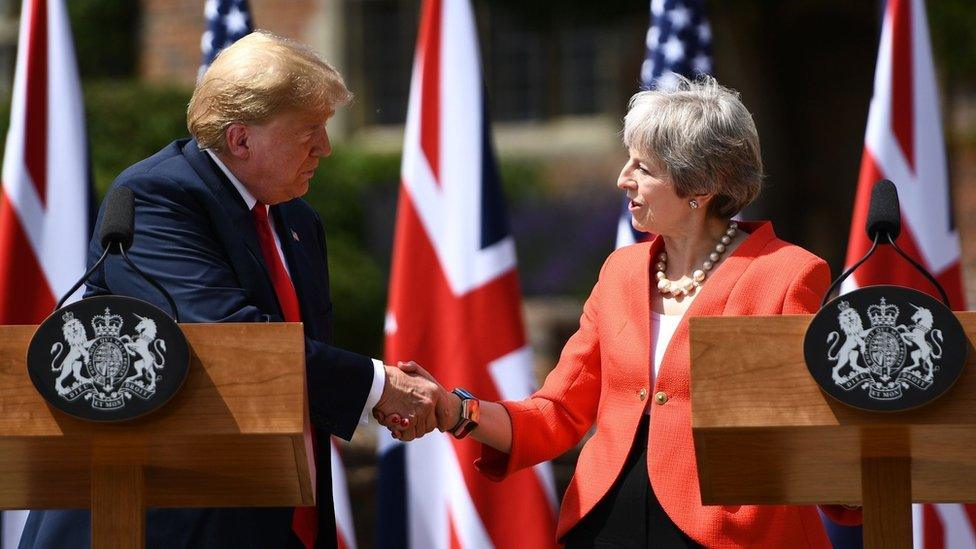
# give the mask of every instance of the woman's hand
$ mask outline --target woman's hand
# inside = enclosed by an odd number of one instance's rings
[[[420,376],[436,384],[439,389],[435,402],[435,414],[438,430],[445,432],[457,425],[461,412],[461,403],[460,398],[448,391],[436,381],[434,377],[417,363],[413,361],[405,362],[397,362],[398,368],[405,373]],[[392,437],[399,440],[403,439],[410,440],[415,437],[404,438],[402,433],[409,430],[411,423],[410,418],[402,417],[396,413],[385,415],[374,409],[373,416],[379,423],[389,429]]]

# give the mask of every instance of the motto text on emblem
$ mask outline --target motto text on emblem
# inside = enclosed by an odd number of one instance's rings
[[[827,359],[834,364],[830,375],[836,385],[847,392],[859,388],[866,391],[869,398],[877,400],[894,400],[902,397],[903,391],[915,388],[925,391],[932,385],[939,370],[944,338],[941,330],[934,326],[933,314],[929,309],[909,303],[912,308],[909,324],[898,324],[900,309],[882,297],[879,303],[871,305],[866,309],[870,327],[865,327],[860,313],[845,300],[837,304],[839,330],[830,332],[827,337]]]
[[[121,334],[125,319],[106,307],[103,314],[94,316],[91,321],[95,338],[89,339],[85,325],[69,310],[62,315],[63,342],[55,342],[49,351],[52,356],[51,369],[58,374],[54,388],[60,397],[69,402],[81,398],[89,401],[92,408],[98,410],[113,410],[121,408],[134,396],[147,400],[153,397],[161,375],[157,371],[163,369],[165,364],[166,341],[157,338],[157,327],[155,321],[132,313],[136,321],[131,334]]]

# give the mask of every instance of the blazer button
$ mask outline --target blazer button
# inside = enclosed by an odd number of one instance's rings
[[[657,392],[655,395],[655,399],[658,405],[663,405],[668,401],[668,397],[666,393],[662,391],[663,392]]]
[[[641,387],[637,393],[640,400],[640,401],[644,401],[647,395],[647,391],[646,388]]]

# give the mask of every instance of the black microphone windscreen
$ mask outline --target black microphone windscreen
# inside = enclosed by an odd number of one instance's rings
[[[895,185],[890,180],[884,179],[876,182],[872,189],[867,217],[866,228],[868,238],[873,241],[877,234],[881,242],[886,242],[884,235],[889,234],[894,241],[900,233],[901,223],[899,201]]]
[[[123,249],[128,249],[132,245],[134,230],[134,196],[130,188],[119,186],[112,189],[106,197],[100,232],[100,240],[103,248],[108,248],[110,244],[119,243]],[[113,247],[111,253],[118,253],[118,247]]]

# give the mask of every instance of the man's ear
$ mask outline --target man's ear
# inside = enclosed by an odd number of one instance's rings
[[[250,138],[248,126],[242,123],[236,122],[231,124],[226,128],[225,133],[226,146],[227,153],[233,157],[243,160],[247,159],[250,155]]]

